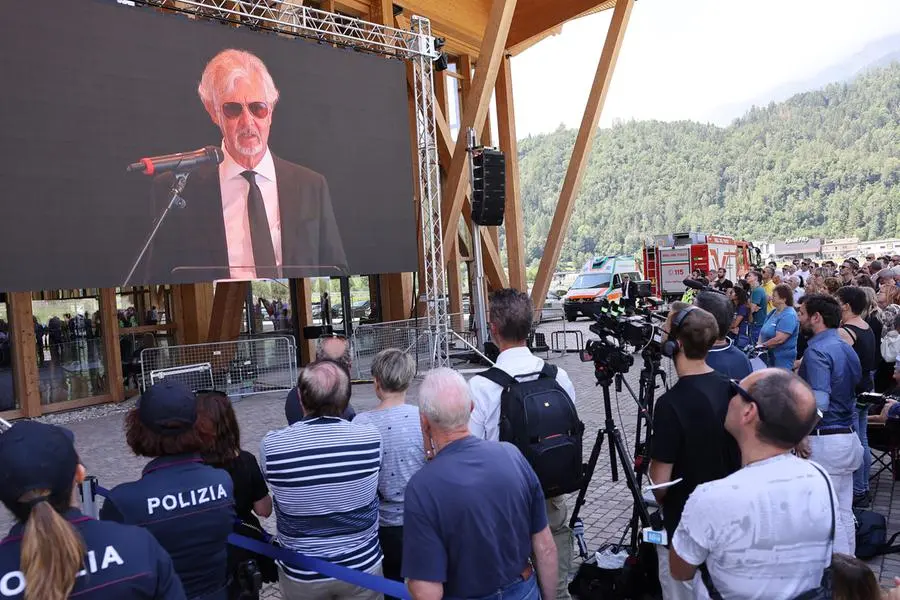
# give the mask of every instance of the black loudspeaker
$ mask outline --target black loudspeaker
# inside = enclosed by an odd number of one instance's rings
[[[472,219],[475,224],[486,226],[498,226],[503,224],[505,201],[505,155],[496,149],[484,148],[476,152],[473,157],[474,174],[472,204]]]

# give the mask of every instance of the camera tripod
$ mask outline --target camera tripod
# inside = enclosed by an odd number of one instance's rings
[[[623,372],[613,372],[600,363],[595,364],[597,384],[603,387],[605,419],[604,426],[599,430],[588,462],[585,480],[578,494],[569,526],[579,532],[584,531],[579,516],[603,445],[604,437],[608,438],[610,458],[611,480],[616,483],[619,479],[618,462],[625,476],[627,486],[633,497],[633,513],[620,542],[620,547],[630,531],[629,554],[636,556],[639,544],[640,528],[650,526],[651,520],[649,509],[641,493],[642,480],[649,461],[649,446],[652,424],[653,408],[657,376],[667,388],[666,375],[660,368],[661,356],[648,348],[642,352],[643,366],[640,372],[639,391],[636,395],[626,380]],[[623,385],[638,404],[638,409],[633,460],[626,449],[622,436],[613,419],[610,392],[610,387],[614,384],[617,393],[621,392]],[[582,534],[577,534],[581,558],[587,558],[587,548]],[[642,441],[642,427],[644,432]]]

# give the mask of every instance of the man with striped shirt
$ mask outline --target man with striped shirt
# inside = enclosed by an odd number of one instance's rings
[[[349,401],[350,383],[346,372],[334,360],[315,361],[301,371],[297,384],[305,418],[284,429],[268,432],[261,442],[261,464],[274,498],[278,540],[284,547],[340,565],[381,576],[382,554],[378,539],[378,507],[377,490],[381,460],[381,438],[375,426],[348,422],[340,418]],[[299,570],[279,563],[279,578],[283,598],[302,600],[337,599],[376,600],[380,594],[308,571]]]

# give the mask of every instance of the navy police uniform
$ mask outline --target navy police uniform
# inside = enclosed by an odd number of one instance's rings
[[[100,518],[143,527],[149,530],[170,554],[189,598],[227,599],[227,537],[232,531],[235,519],[232,479],[226,471],[204,465],[198,456],[182,455],[156,458],[147,465],[140,480],[114,487],[100,511]]]
[[[36,505],[47,503],[72,525],[84,544],[83,568],[77,573],[71,596],[85,600],[149,599],[170,600],[184,600],[186,596],[170,557],[153,536],[140,528],[98,521],[83,515],[78,509],[65,506],[71,496],[73,483],[82,475],[72,433],[62,427],[26,421],[17,423],[0,435],[0,501],[17,517],[17,523],[0,543],[0,600],[8,598],[23,599],[27,584],[20,560],[26,525]],[[48,539],[39,542],[51,544],[56,540]]]
[[[226,600],[228,595],[227,537],[231,533],[235,519],[233,484],[228,472],[203,464],[199,454],[179,454],[159,457],[151,461],[144,469],[140,480],[119,485],[111,491],[100,512],[100,518],[143,527],[149,530],[169,553],[188,597],[209,600]],[[148,388],[142,395],[136,408],[138,417],[142,425],[158,436],[176,436],[193,428],[197,419],[195,395],[189,388],[176,382],[162,382]]]
[[[72,596],[86,600],[118,600],[123,598],[136,599],[182,600],[186,598],[181,582],[176,574],[170,557],[151,534],[139,528],[94,520],[73,508],[63,515],[83,538],[86,549],[84,567],[78,574]],[[0,542],[0,598],[23,598],[26,584],[20,565],[21,544],[24,524],[14,525],[7,538]]]

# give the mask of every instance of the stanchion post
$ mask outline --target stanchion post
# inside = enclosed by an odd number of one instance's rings
[[[87,476],[83,482],[79,484],[79,492],[81,497],[82,511],[84,515],[94,518],[99,518],[99,506],[95,500],[95,494],[97,486],[97,478],[94,476]]]

